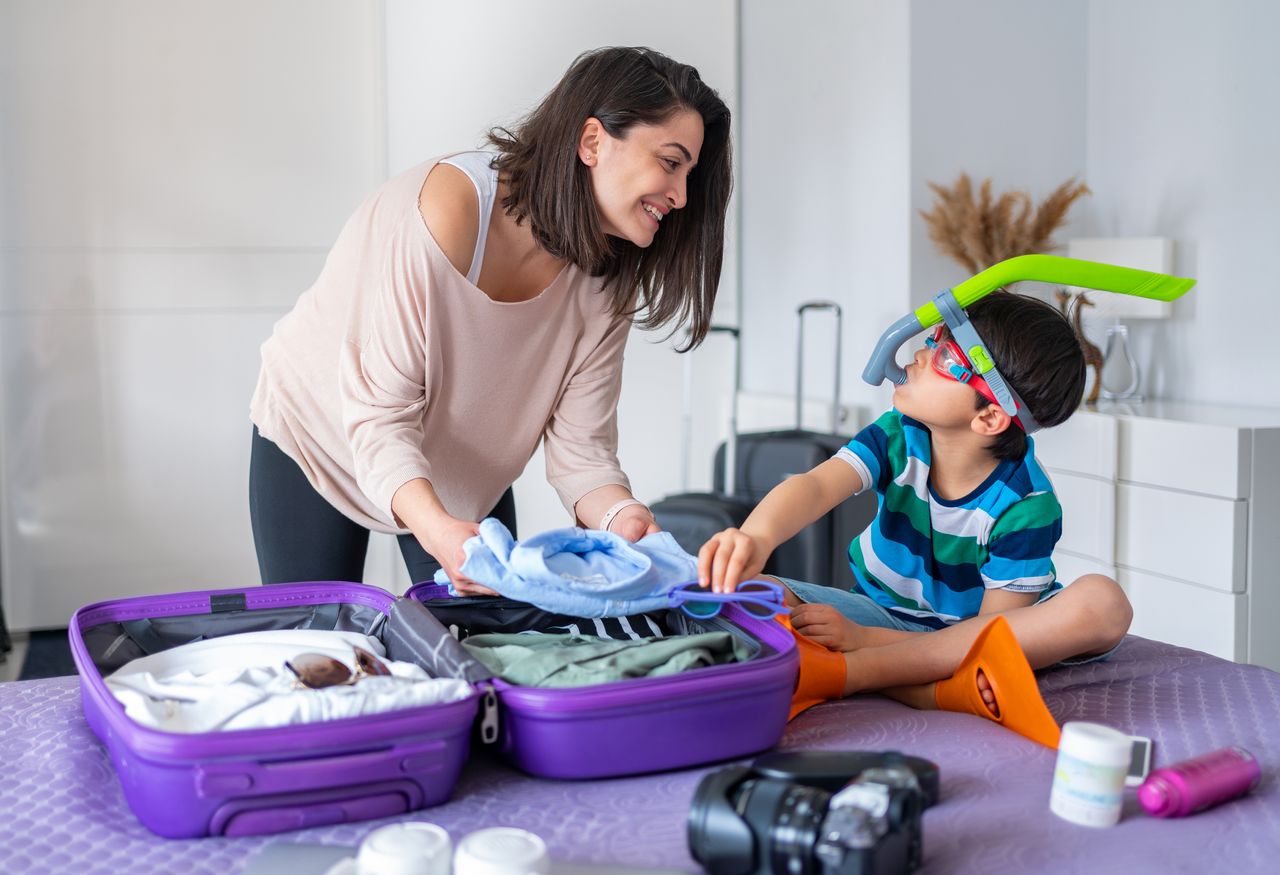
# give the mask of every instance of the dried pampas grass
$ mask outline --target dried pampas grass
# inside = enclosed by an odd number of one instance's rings
[[[990,178],[983,181],[976,194],[968,174],[962,172],[952,188],[931,182],[929,186],[937,198],[932,210],[920,212],[927,225],[930,238],[941,251],[975,274],[1003,260],[1021,255],[1042,252],[1053,247],[1050,237],[1065,222],[1067,212],[1077,199],[1091,193],[1086,185],[1071,178],[1058,187],[1036,207],[1026,191],[1009,191],[995,198]]]

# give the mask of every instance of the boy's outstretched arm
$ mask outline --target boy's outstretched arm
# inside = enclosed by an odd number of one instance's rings
[[[804,528],[823,516],[838,504],[866,488],[861,476],[852,466],[842,460],[832,458],[803,474],[790,477],[769,492],[739,529],[729,528],[713,536],[700,550],[698,556],[699,583],[718,592],[732,592],[742,580],[751,579],[760,573],[772,551]]]

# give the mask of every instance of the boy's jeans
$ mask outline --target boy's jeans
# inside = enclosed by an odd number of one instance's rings
[[[893,614],[866,595],[833,587],[820,585],[779,577],[778,580],[803,602],[831,605],[844,616],[858,625],[907,631],[936,631],[935,627],[913,622]]]
[[[914,622],[891,613],[868,596],[855,592],[778,577],[779,581],[803,602],[831,605],[845,617],[853,622],[863,626],[925,632],[937,631],[934,627]],[[1118,648],[1119,644],[1106,653],[1073,657],[1059,661],[1058,666],[1080,665],[1105,660]],[[1050,598],[1064,590],[1058,589]]]

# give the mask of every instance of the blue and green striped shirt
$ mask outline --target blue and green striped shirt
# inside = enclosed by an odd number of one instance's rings
[[[861,591],[889,610],[913,621],[938,627],[977,615],[987,589],[1048,593],[1060,588],[1050,556],[1061,534],[1061,508],[1047,475],[1034,457],[1034,443],[1029,437],[1027,453],[1021,460],[1003,460],[982,484],[958,501],[941,499],[930,486],[931,442],[928,427],[892,409],[852,439],[836,456],[853,466],[877,493],[878,511],[874,521],[849,547],[849,558]]]

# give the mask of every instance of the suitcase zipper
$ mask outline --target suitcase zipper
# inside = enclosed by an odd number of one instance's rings
[[[489,683],[484,685],[481,706],[480,734],[482,743],[493,744],[498,740],[499,731],[498,699],[493,684]]]

